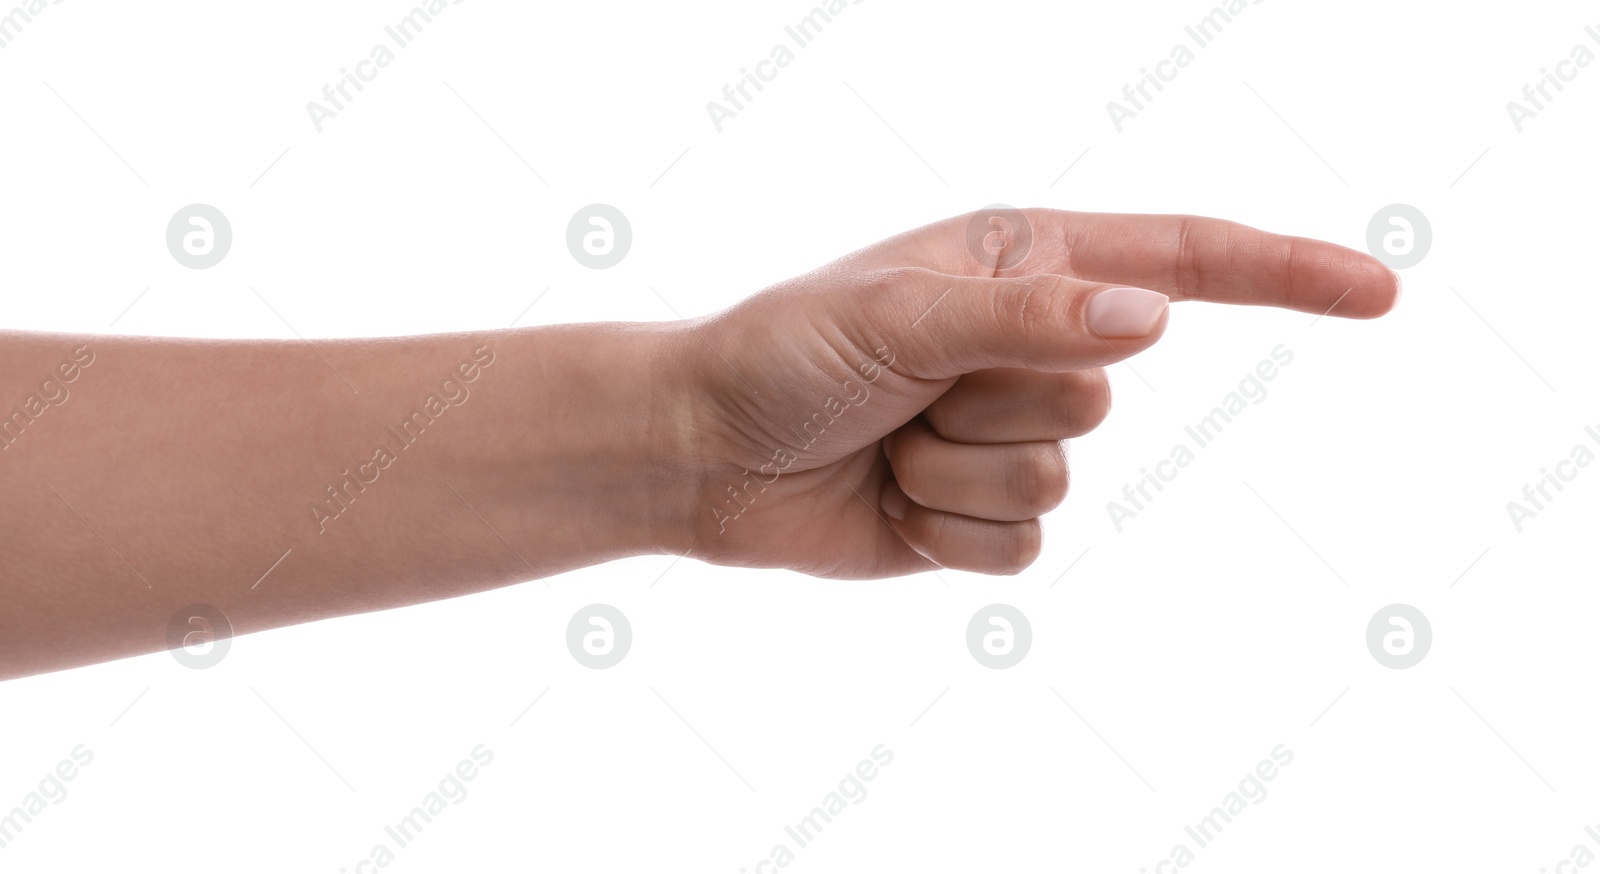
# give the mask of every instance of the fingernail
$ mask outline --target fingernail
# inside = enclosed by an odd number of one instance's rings
[[[898,521],[904,520],[908,502],[908,498],[896,484],[891,482],[885,485],[880,496],[880,501],[883,511],[890,517]]]
[[[1146,336],[1155,328],[1167,307],[1169,300],[1166,295],[1146,289],[1127,287],[1118,287],[1103,290],[1095,294],[1088,303],[1086,311],[1087,326],[1097,335],[1108,338],[1134,338]]]

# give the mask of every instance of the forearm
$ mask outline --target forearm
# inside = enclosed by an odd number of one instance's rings
[[[725,565],[786,568],[838,579],[880,578],[941,567],[1016,574],[1040,554],[1041,517],[1065,497],[1069,477],[1059,441],[1087,432],[1110,405],[1102,368],[1150,347],[1164,332],[1171,299],[1281,306],[1322,315],[1374,318],[1395,305],[1398,277],[1372,258],[1325,242],[1271,235],[1229,222],[1185,216],[1125,216],[1010,209],[955,217],[861,250],[697,323],[589,325],[379,340],[305,342],[218,342],[0,333],[0,679],[168,648],[167,625],[189,604],[218,609],[235,634],[474,592],[632,554],[667,551]]]
[[[671,367],[681,341],[671,327],[611,324],[372,340],[298,342],[208,341],[0,333],[0,564],[0,679],[165,649],[168,622],[179,609],[200,602],[220,609],[236,634],[470,593],[631,554],[688,550],[692,491],[681,460],[689,456],[680,367]]]

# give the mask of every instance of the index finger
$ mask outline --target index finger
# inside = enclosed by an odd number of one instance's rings
[[[1124,284],[1160,291],[1173,299],[1270,306],[1352,318],[1374,318],[1391,310],[1399,294],[1399,277],[1370,255],[1322,240],[1274,234],[1222,219],[1181,215],[1100,214],[1044,209],[988,209],[934,224],[910,235],[918,256],[935,269],[966,275],[1062,274],[1096,282]]]

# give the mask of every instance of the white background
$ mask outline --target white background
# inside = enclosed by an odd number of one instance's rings
[[[252,286],[305,337],[387,335],[609,319],[659,320],[705,313],[889,234],[994,202],[1116,212],[1194,212],[1364,248],[1366,223],[1386,203],[1411,203],[1431,218],[1435,241],[1389,318],[1359,323],[1279,311],[1181,305],[1160,345],[1112,372],[1117,409],[1099,431],[1073,443],[1074,493],[1048,520],[1044,555],[1016,578],[953,573],[849,584],[646,556],[456,601],[239,637],[220,666],[193,672],[166,653],[0,685],[0,813],[18,803],[78,743],[95,759],[0,855],[5,871],[121,869],[139,859],[187,869],[351,871],[457,762],[484,743],[495,758],[390,870],[753,870],[876,744],[895,756],[789,869],[1151,871],[1279,743],[1295,758],[1188,868],[1195,870],[1553,870],[1599,821],[1594,542],[1600,467],[1588,468],[1519,534],[1505,506],[1597,427],[1594,253],[1598,63],[1517,132],[1505,106],[1600,24],[1586,3],[1471,9],[1363,0],[1333,5],[1267,1],[1247,8],[1119,134],[1105,108],[1211,9],[1201,2],[965,4],[872,0],[849,6],[719,133],[705,105],[769,52],[810,3],[528,4],[474,0],[447,9],[319,134],[305,109],[411,8],[406,3],[124,4],[71,0],[46,8],[0,52],[0,323],[9,328],[216,337],[293,337]],[[1281,343],[1295,356],[1254,404],[1119,533],[1105,508]],[[634,250],[613,270],[583,269],[565,250],[567,219],[591,202],[613,203],[632,220]],[[563,631],[576,609],[601,601],[631,618],[634,649],[612,670],[586,670],[566,652]],[[965,649],[967,620],[994,601],[1016,605],[1032,620],[1033,650],[1011,670],[982,668]],[[173,212],[201,201],[232,219],[234,250],[210,271],[179,267],[163,243]],[[1363,640],[1373,613],[1401,601],[1432,620],[1433,650],[1409,671],[1380,667]]]

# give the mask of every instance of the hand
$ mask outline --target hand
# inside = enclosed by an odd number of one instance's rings
[[[701,478],[693,539],[695,557],[719,564],[786,568],[833,578],[877,578],[943,567],[992,573],[1016,573],[1036,559],[1042,542],[1039,517],[1065,499],[1069,471],[1060,441],[1093,430],[1110,410],[1109,388],[1103,367],[1151,347],[1165,330],[1168,299],[1279,306],[1311,313],[1370,319],[1389,311],[1398,296],[1398,277],[1371,257],[1327,242],[1274,235],[1229,222],[1184,216],[1084,214],[1040,209],[987,211],[945,220],[868,247],[685,328],[681,344],[702,397],[690,414]]]
[[[0,368],[23,403],[0,436],[0,528],[7,546],[0,561],[0,680],[162,649],[186,605],[208,604],[236,634],[481,591],[629,555],[672,552],[723,564],[787,568],[838,578],[884,577],[942,566],[1007,574],[1027,566],[1040,550],[1039,516],[1064,498],[1068,474],[1059,441],[1097,426],[1110,406],[1103,366],[1151,346],[1165,327],[1167,298],[1266,304],[1352,317],[1375,317],[1394,305],[1397,279],[1374,259],[1330,244],[1270,235],[1213,219],[1005,211],[955,218],[885,241],[697,322],[591,324],[363,340],[225,341],[0,332]],[[201,373],[191,392],[169,390]]]

